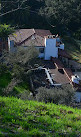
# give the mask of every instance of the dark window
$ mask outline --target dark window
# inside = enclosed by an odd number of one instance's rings
[[[27,48],[27,46],[24,46],[24,48]]]
[[[59,44],[61,42],[60,38],[57,38],[56,40]]]
[[[44,48],[39,48],[39,52],[42,53],[44,53]]]

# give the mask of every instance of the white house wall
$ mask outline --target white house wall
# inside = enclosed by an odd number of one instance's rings
[[[58,47],[56,47],[56,39],[51,39],[53,38],[49,39],[45,38],[45,60],[50,60],[51,55],[53,57],[59,58],[58,57]]]
[[[8,44],[9,50],[10,52],[14,52],[18,49],[14,46],[14,41],[9,39],[8,37]]]
[[[10,52],[10,40],[8,36],[8,48]]]

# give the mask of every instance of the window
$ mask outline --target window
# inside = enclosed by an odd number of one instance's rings
[[[44,48],[39,48],[39,52],[42,53],[44,53]]]
[[[58,38],[60,37],[56,38],[56,40],[59,44],[61,42],[60,38]]]

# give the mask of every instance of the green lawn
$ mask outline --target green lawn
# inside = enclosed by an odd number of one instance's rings
[[[44,104],[46,103],[41,103],[33,101],[23,101],[19,99],[12,97],[0,97],[0,137],[8,136],[9,137],[76,137],[81,136],[81,110],[75,109],[68,107],[60,105],[56,105],[52,103]]]

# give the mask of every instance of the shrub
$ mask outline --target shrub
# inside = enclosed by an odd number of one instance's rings
[[[64,104],[68,105],[72,103],[74,98],[74,91],[70,85],[66,85],[68,86],[64,86],[57,88],[56,87],[54,88],[48,89],[44,87],[39,87],[41,88],[37,89],[37,93],[38,92],[36,96],[37,101],[43,101],[47,103],[48,102],[52,102],[58,104]]]
[[[7,66],[4,64],[0,64],[0,75],[2,75],[4,73],[9,71]]]

